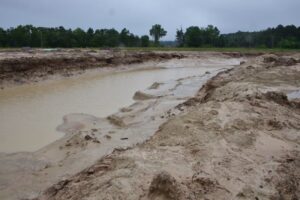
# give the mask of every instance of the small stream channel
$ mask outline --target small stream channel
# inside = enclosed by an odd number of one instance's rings
[[[47,82],[30,85],[25,85],[0,91],[0,125],[1,129],[0,136],[0,152],[10,153],[22,151],[35,151],[56,140],[62,137],[64,133],[56,131],[56,127],[61,123],[64,115],[72,113],[84,113],[93,115],[99,117],[104,117],[117,112],[120,108],[131,105],[134,101],[132,98],[135,92],[139,90],[144,90],[155,82],[166,82],[191,76],[205,74],[205,72],[222,68],[220,67],[205,67],[190,67],[141,70],[103,74],[99,73],[82,75],[78,77],[51,82]]]

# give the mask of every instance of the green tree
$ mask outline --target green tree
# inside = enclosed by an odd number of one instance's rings
[[[134,35],[135,34],[130,34],[129,38],[129,42],[127,46],[131,47],[135,47],[140,46],[140,38],[139,37]]]
[[[300,41],[297,41],[297,39],[292,37],[288,37],[290,38],[283,39],[279,42],[279,46],[282,48],[286,48],[295,49],[300,47]]]
[[[94,30],[91,28],[90,27],[87,31],[86,36],[87,41],[87,45],[91,47],[94,46],[92,42],[94,35]]]
[[[30,42],[30,46],[33,47],[40,47],[41,41],[39,30],[39,29],[34,27],[31,29],[31,33],[30,38],[31,38]]]
[[[120,41],[121,45],[128,46],[129,46],[130,40],[130,34],[129,29],[128,31],[125,27],[120,33]]]
[[[7,40],[8,40],[6,32],[4,29],[0,28],[0,47],[4,47],[7,46]]]
[[[127,46],[128,47],[139,46],[140,44],[140,38],[131,33],[125,28],[120,32],[120,41],[121,45]]]
[[[154,39],[155,45],[159,45],[159,39],[165,36],[166,36],[167,32],[167,31],[164,30],[161,25],[158,24],[154,24],[156,25],[153,25],[149,32],[150,32],[150,34]]]
[[[141,46],[144,47],[149,47],[150,43],[150,40],[148,35],[145,35],[141,37]]]
[[[53,48],[58,47],[64,47],[68,48],[73,47],[114,47],[122,44],[129,47],[138,46],[146,46],[159,45],[159,39],[166,35],[166,31],[160,25],[156,24],[152,28],[150,32],[154,39],[155,43],[149,40],[149,36],[142,36],[141,38],[131,33],[127,29],[123,29],[120,33],[114,29],[99,29],[94,31],[93,29],[89,28],[86,32],[79,28],[74,30],[65,28],[61,26],[52,28],[46,27],[35,27],[31,25],[19,26],[7,29],[0,28],[0,47],[22,47],[26,46],[35,47],[49,47]],[[205,28],[200,28],[197,26],[190,26],[185,32],[181,29],[177,30],[176,35],[176,41],[179,46],[199,47],[206,46],[229,47],[244,47],[285,48],[300,48],[300,28],[293,25],[284,26],[280,25],[274,28],[268,28],[262,31],[250,32],[243,32],[239,31],[235,33],[225,34],[220,35],[218,28],[210,25]]]
[[[197,26],[192,26],[188,28],[187,29],[185,35],[185,44],[190,47],[200,47],[203,43],[203,35],[201,29]]]
[[[73,35],[76,42],[75,46],[78,47],[86,47],[87,43],[86,36],[86,32],[83,30],[79,28],[77,28],[73,31]]]
[[[92,43],[94,47],[100,47],[104,46],[105,41],[104,34],[104,30],[98,29],[96,30],[95,31],[94,36],[92,40]]]
[[[220,34],[220,32],[217,27],[215,27],[212,25],[208,25],[205,29],[204,31],[205,33],[204,43],[212,46],[216,46],[214,45],[216,44]]]
[[[15,28],[10,28],[8,31],[8,32],[10,35],[10,46],[15,47],[21,47],[30,46],[30,26],[21,26],[21,25]]]
[[[105,42],[105,46],[108,47],[115,47],[119,45],[119,32],[117,30],[113,29],[109,29],[104,31]]]
[[[184,33],[182,29],[181,27],[181,29],[177,29],[176,34],[176,38],[177,46],[182,47],[184,46]]]

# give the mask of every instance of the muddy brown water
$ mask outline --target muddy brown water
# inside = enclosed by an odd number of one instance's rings
[[[141,70],[125,72],[118,72],[105,74],[87,74],[79,77],[51,82],[46,82],[33,85],[25,85],[0,91],[0,152],[9,153],[23,151],[34,151],[39,149],[62,137],[64,133],[56,131],[56,127],[61,123],[64,115],[72,113],[84,113],[93,115],[99,117],[105,117],[116,112],[122,107],[128,106],[135,102],[132,98],[135,92],[139,90],[144,90],[155,82],[165,82],[185,77],[203,74],[207,71],[215,70],[218,68],[210,67],[202,67],[200,68],[192,67],[186,68],[173,68],[163,69]]]

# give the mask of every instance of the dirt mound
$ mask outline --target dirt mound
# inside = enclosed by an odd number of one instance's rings
[[[295,100],[293,100],[289,101],[287,95],[285,93],[281,92],[278,92],[270,91],[264,94],[263,93],[263,97],[270,101],[271,101],[275,102],[281,105],[284,105],[289,106],[293,108],[299,109],[300,108],[300,104],[299,101]]]
[[[44,193],[44,196],[50,197],[50,198],[55,196],[58,192],[64,189],[70,181],[67,178],[66,180],[62,180],[46,190]]]
[[[107,120],[112,124],[119,127],[125,127],[126,125],[122,119],[122,118],[119,117],[115,115],[111,115],[107,117]]]
[[[150,200],[179,200],[184,199],[184,195],[181,188],[180,188],[179,184],[174,177],[172,177],[169,173],[164,171],[156,175],[153,179],[150,186],[148,195]]]
[[[283,158],[279,160],[279,165],[277,169],[275,170],[277,171],[281,178],[275,177],[277,176],[272,176],[269,180],[275,184],[276,189],[278,193],[277,194],[280,198],[281,199],[292,199],[292,200],[300,198],[300,152],[293,152],[289,155],[287,155]],[[275,199],[276,197],[277,196],[272,197]]]
[[[264,96],[269,100],[271,100],[277,103],[282,105],[287,104],[289,103],[287,102],[289,102],[287,97],[286,94],[285,94],[282,92],[277,92],[271,91],[264,94]]]
[[[156,98],[158,97],[149,94],[143,93],[145,92],[138,91],[134,94],[133,99],[136,100],[142,100],[140,101],[147,100]]]
[[[160,85],[164,84],[162,83],[155,82],[147,89],[155,90],[153,89],[157,89],[161,86]]]
[[[273,54],[268,54],[270,55],[265,55],[263,56],[263,60],[265,63],[269,63],[274,62],[278,60],[278,56],[277,56]]]
[[[279,56],[271,54],[269,55],[263,56],[263,61],[266,63],[270,63],[274,66],[291,66],[296,64],[299,63],[299,60],[297,60],[294,58],[293,57]]]

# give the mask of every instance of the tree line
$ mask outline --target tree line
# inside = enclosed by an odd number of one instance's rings
[[[62,26],[54,28],[36,27],[29,25],[23,26],[21,25],[15,28],[10,28],[6,30],[0,27],[0,47],[52,47],[50,48],[59,47],[67,48],[76,47],[114,47],[119,46],[136,47],[140,46],[142,47],[146,47],[150,45],[150,40],[149,36],[145,35],[140,37],[131,33],[125,28],[119,32],[114,29],[95,29],[90,28],[86,31],[79,28],[73,29],[66,29]]]
[[[160,46],[159,38],[166,36],[167,32],[160,24],[154,24],[149,31],[149,35],[154,39],[152,41],[148,35],[139,36],[132,33],[127,29],[125,28],[119,32],[114,29],[95,29],[90,28],[86,31],[80,28],[72,29],[66,29],[62,26],[53,28],[41,27],[35,27],[31,25],[19,26],[7,29],[0,28],[0,47],[48,47],[52,48],[59,47],[65,48],[80,47],[118,47],[122,46],[129,47],[139,47]],[[253,32],[239,32],[227,34],[221,34],[218,28],[212,25],[205,27],[192,26],[184,30],[181,28],[176,31],[176,41],[173,43],[180,47],[240,47],[263,48],[300,48],[300,28],[293,25],[284,26],[280,25],[275,28],[269,28],[265,30]]]
[[[300,28],[293,25],[284,26],[279,24],[276,28],[269,28],[265,30],[253,32],[243,32],[239,31],[235,33],[225,34],[220,34],[219,28],[210,25],[205,28],[201,28],[196,26],[192,26],[188,28],[184,32],[182,29],[178,29],[176,33],[176,37],[177,45],[183,47],[183,46],[188,47],[235,47],[258,48],[294,48],[292,49],[300,48]]]

